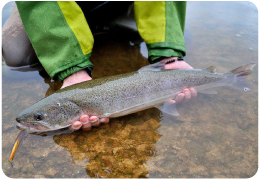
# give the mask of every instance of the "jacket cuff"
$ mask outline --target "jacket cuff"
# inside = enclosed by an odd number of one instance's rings
[[[162,58],[167,57],[172,57],[174,56],[179,57],[183,57],[186,55],[185,46],[186,45],[170,42],[157,42],[155,43],[147,44],[148,54],[148,61],[152,64],[157,62],[161,60]]]
[[[89,75],[90,76],[91,76],[91,72],[94,66],[93,65],[88,59],[87,61],[83,62],[68,68],[65,70],[58,73],[56,77],[62,82],[65,78],[74,73],[83,69],[85,69]]]

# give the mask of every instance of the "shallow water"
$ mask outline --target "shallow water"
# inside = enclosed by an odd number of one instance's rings
[[[104,124],[87,132],[80,131],[69,134],[46,136],[29,135],[19,148],[14,159],[14,165],[12,169],[7,161],[15,139],[19,131],[15,127],[15,118],[19,112],[28,107],[37,101],[59,89],[62,84],[56,81],[52,81],[44,74],[40,75],[38,71],[26,72],[11,71],[3,62],[2,95],[2,164],[3,172],[8,176],[14,178],[52,178],[84,178],[89,177],[120,178],[140,177],[157,178],[197,178],[201,177],[212,178],[245,178],[253,176],[256,172],[258,167],[258,67],[254,67],[254,72],[248,79],[254,90],[250,92],[246,92],[226,87],[216,88],[218,95],[199,94],[196,99],[185,104],[181,104],[177,107],[180,114],[180,117],[170,117],[153,108],[130,115],[111,120],[109,124]],[[218,72],[225,72],[238,66],[250,62],[257,62],[257,54],[258,46],[257,42],[258,32],[257,9],[251,2],[188,2],[185,35],[187,55],[184,59],[195,68],[205,68],[212,65],[216,66]],[[143,42],[141,45],[130,43],[126,35],[118,34],[103,34],[95,36],[94,50],[91,59],[95,66],[93,73],[94,78],[134,71],[147,64],[147,52]]]

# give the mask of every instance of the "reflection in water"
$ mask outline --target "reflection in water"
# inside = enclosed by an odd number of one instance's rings
[[[258,139],[257,135],[258,129],[257,89],[258,79],[257,66],[248,82],[253,86],[254,90],[250,92],[239,91],[231,88],[216,88],[218,95],[207,95],[199,94],[196,99],[185,104],[178,105],[179,117],[171,117],[160,113],[160,111],[154,108],[123,117],[114,119],[108,124],[104,124],[87,132],[80,131],[69,134],[42,137],[30,134],[20,147],[14,160],[14,168],[10,168],[7,161],[14,141],[19,131],[14,126],[17,114],[42,98],[51,94],[60,88],[61,83],[50,79],[44,71],[33,71],[29,72],[11,71],[2,63],[3,67],[2,114],[3,123],[2,130],[2,167],[5,174],[13,178],[78,178],[95,177],[114,178],[118,177],[181,178],[215,177],[222,178],[244,178],[254,176],[258,166]],[[186,60],[195,68],[205,68],[213,65],[217,67],[217,72],[225,72],[249,61],[256,62],[257,58],[257,10],[251,2],[188,2],[187,19],[185,33],[187,52]],[[143,42],[139,45],[136,40],[118,33],[114,34],[108,33],[95,36],[95,45],[91,60],[94,64],[93,78],[101,77],[134,71],[147,64],[147,52]]]
[[[144,165],[150,157],[155,156],[154,152],[156,151],[154,145],[157,142],[161,135],[157,131],[157,129],[160,125],[158,120],[150,118],[157,115],[158,111],[144,111],[144,112],[111,120],[111,123],[94,129],[87,133],[78,132],[69,134],[54,136],[54,141],[59,145],[66,148],[71,155],[75,163],[85,161],[87,174],[91,177],[118,178],[145,177],[149,173]]]

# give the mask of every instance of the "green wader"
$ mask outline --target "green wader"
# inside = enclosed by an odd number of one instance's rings
[[[16,3],[24,26],[27,34],[31,42],[39,60],[51,78],[58,78],[61,82],[68,76],[78,71],[89,67],[93,69],[93,65],[89,60],[92,50],[94,41],[93,36],[87,22],[81,9],[75,1],[42,1],[38,2],[28,1],[17,1]],[[160,2],[144,2],[134,1],[135,18],[138,30],[141,36],[147,44],[149,59],[150,64],[156,62],[161,58],[174,56],[183,57],[185,54],[185,46],[183,34],[185,22],[186,2],[158,1]]]

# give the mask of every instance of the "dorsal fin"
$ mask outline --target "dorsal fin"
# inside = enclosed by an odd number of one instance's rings
[[[166,68],[164,68],[165,62],[156,62],[158,63],[151,64],[143,67],[138,70],[138,72],[147,71],[160,71]]]
[[[215,73],[216,71],[216,67],[212,66],[209,67],[204,70],[211,72],[211,73]]]

